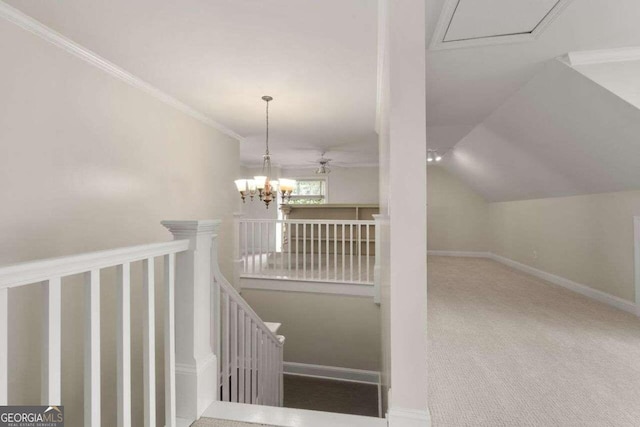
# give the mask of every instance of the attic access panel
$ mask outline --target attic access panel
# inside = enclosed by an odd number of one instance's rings
[[[572,0],[447,0],[444,6],[430,45],[431,49],[441,49],[528,41],[535,40],[548,24],[552,22]]]

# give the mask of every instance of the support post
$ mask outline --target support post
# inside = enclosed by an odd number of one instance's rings
[[[175,313],[176,413],[177,417],[190,423],[198,419],[206,408],[217,399],[218,381],[217,370],[217,359],[212,349],[211,339],[214,326],[214,314],[212,308],[212,242],[217,233],[220,224],[219,220],[196,220],[192,221],[163,221],[162,223],[173,235],[175,240],[190,240],[189,250],[176,255],[175,268]]]

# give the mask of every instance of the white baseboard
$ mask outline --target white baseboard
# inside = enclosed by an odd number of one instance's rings
[[[428,255],[437,256],[465,257],[487,258],[491,258],[491,253],[483,251],[459,251],[437,250],[428,250]]]
[[[388,427],[431,427],[431,418],[428,410],[420,410],[391,407],[387,413],[388,423]]]
[[[637,314],[636,304],[632,302],[609,294],[579,283],[544,271],[493,253],[489,257],[496,261],[513,268],[532,275],[546,281],[557,285],[598,301],[615,307],[633,314]]]
[[[291,375],[295,375],[327,379],[364,383],[375,385],[380,385],[380,372],[376,371],[363,370],[347,368],[289,362],[283,362],[284,374]]]

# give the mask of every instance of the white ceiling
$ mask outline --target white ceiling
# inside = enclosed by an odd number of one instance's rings
[[[638,108],[640,108],[640,60],[633,61],[611,62],[595,64],[580,65],[573,67],[588,77],[627,101]]]
[[[572,51],[603,49],[640,45],[640,26],[637,21],[640,14],[640,0],[574,0],[549,25],[537,40],[524,43],[500,44],[448,50],[428,50],[426,75],[427,85],[427,137],[429,147],[447,150],[454,146],[465,134],[478,125],[540,71],[549,60]],[[445,0],[427,0],[427,42],[429,42],[437,24]],[[509,2],[515,12],[530,0],[504,0],[504,5]],[[479,31],[474,26],[463,31]],[[463,5],[468,2],[473,3],[477,0],[462,0]],[[530,19],[534,21],[538,17],[533,12]]]
[[[557,0],[455,0],[458,2],[443,41],[452,41],[514,34],[529,33],[537,26],[558,2]]]
[[[9,4],[233,130],[247,139],[241,145],[241,160],[246,163],[260,163],[264,145],[264,102],[260,99],[265,93],[274,97],[271,107],[271,149],[275,162],[283,165],[304,163],[301,157],[317,158],[322,150],[335,149],[329,153],[332,158],[355,163],[377,163],[377,137],[374,132],[376,92],[377,9],[370,0],[126,0],[6,0]]]
[[[640,189],[640,144],[637,139],[640,134],[640,110],[560,60],[550,60],[540,73],[458,143],[452,152],[444,161],[445,166],[462,178],[489,201],[502,201],[541,198]]]

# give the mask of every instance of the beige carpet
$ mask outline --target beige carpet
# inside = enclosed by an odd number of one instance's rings
[[[429,257],[429,302],[428,325],[429,347],[429,403],[434,427],[491,426],[582,426],[640,426],[640,321],[634,316],[485,259]]]

